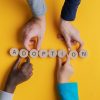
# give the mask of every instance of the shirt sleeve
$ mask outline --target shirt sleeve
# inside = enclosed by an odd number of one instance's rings
[[[32,12],[34,16],[40,16],[44,15],[46,11],[46,7],[45,0],[27,0],[31,8]]]
[[[75,20],[78,7],[80,3],[80,0],[65,0],[65,2],[63,6],[61,14],[61,18],[67,21],[71,21]]]
[[[13,94],[2,91],[0,91],[0,100],[12,100],[13,98]]]
[[[61,100],[79,100],[78,93],[78,87],[77,83],[61,83],[63,84],[58,84],[57,86],[58,92],[60,96]]]

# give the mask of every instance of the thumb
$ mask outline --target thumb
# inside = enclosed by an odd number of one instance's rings
[[[20,56],[16,61],[14,65],[13,70],[17,70],[21,60]]]
[[[41,46],[43,40],[43,36],[38,36],[37,48],[37,50],[39,50]]]
[[[78,50],[79,51],[81,51],[83,49],[83,45],[84,45],[83,41],[80,40],[80,41],[79,45],[80,43]]]
[[[65,38],[66,44],[68,48],[68,51],[70,51],[72,46],[71,44],[71,40],[69,35],[67,34],[66,33]]]

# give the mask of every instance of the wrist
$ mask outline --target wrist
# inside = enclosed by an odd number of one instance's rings
[[[60,78],[62,79],[58,78],[57,82],[58,80],[58,84],[68,83],[69,81],[69,79],[65,78]]]
[[[11,84],[7,85],[4,89],[4,91],[5,91],[9,93],[14,93],[15,89],[16,89],[16,85],[9,85]]]
[[[38,21],[45,22],[46,20],[46,19],[45,15],[41,16],[33,16],[31,19],[31,20],[34,24],[34,21]]]

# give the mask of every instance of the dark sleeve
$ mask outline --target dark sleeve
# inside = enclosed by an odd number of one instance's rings
[[[61,14],[61,18],[67,21],[71,21],[75,20],[76,15],[78,7],[80,3],[80,0],[65,0],[65,2],[62,9]]]

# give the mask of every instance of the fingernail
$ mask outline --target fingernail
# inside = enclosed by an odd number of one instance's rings
[[[69,49],[68,47],[68,51],[71,51],[70,47]]]

